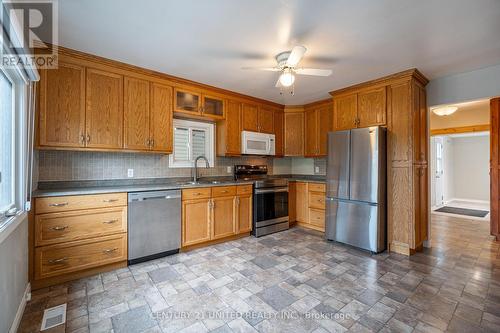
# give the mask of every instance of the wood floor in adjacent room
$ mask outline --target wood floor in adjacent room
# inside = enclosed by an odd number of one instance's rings
[[[409,258],[394,254],[373,255],[324,240],[321,234],[298,228],[257,239],[250,237],[132,266],[112,272],[50,288],[33,292],[33,297],[26,309],[19,332],[38,332],[43,309],[65,302],[69,303],[67,325],[51,330],[59,332],[302,332],[500,332],[500,245],[489,236],[488,222],[433,215],[432,220],[433,247]],[[189,317],[171,319],[169,315],[192,313]],[[202,317],[215,311],[223,315],[218,318]],[[291,318],[281,318],[279,313],[293,314]]]

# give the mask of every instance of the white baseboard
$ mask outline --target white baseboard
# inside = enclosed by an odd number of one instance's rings
[[[9,333],[16,333],[20,324],[25,308],[26,304],[31,298],[31,287],[30,283],[28,283],[25,290],[24,294],[20,303],[14,320],[9,331]]]
[[[447,201],[447,203],[449,203],[453,201],[462,201],[474,203],[485,204],[489,205],[490,203],[490,201],[484,200],[468,199],[466,198],[453,198]]]

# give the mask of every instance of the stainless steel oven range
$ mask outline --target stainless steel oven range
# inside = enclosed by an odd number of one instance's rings
[[[267,176],[268,169],[266,165],[236,165],[234,169],[235,180],[254,180],[253,209],[253,225],[252,234],[257,237],[289,229],[288,206],[288,180],[281,178],[275,178]]]

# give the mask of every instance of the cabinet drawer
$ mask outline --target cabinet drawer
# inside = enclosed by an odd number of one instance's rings
[[[207,187],[208,188],[200,188],[186,189],[182,190],[182,200],[196,199],[209,198],[210,198],[211,194],[211,188]]]
[[[309,191],[318,192],[326,192],[326,186],[325,184],[317,183],[309,183]]]
[[[127,193],[109,193],[107,194],[90,195],[70,196],[48,197],[36,199],[36,214],[57,212],[77,210],[99,208],[122,206],[127,206]]]
[[[325,211],[311,208],[309,210],[309,223],[314,226],[324,229],[325,225]]]
[[[310,208],[323,209],[324,211],[325,207],[325,194],[320,192],[309,192],[309,206]]]
[[[35,245],[40,246],[101,236],[127,231],[127,207],[116,207],[112,208],[107,208],[66,212],[60,213],[52,213],[36,215],[35,220],[35,234],[36,236]]]
[[[120,234],[120,235],[100,237],[89,240],[66,243],[35,248],[35,278],[40,279],[59,275],[90,268],[127,260],[127,234]]]
[[[236,186],[220,186],[218,187],[213,187],[212,190],[212,197],[218,197],[231,196],[235,196],[237,192]]]
[[[253,186],[251,185],[239,185],[241,186],[237,186],[237,193],[238,195],[247,194],[252,194],[253,192]]]

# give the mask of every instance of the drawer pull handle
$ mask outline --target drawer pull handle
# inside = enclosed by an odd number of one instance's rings
[[[119,200],[117,199],[104,199],[103,202],[108,203],[116,202]]]
[[[229,191],[225,190],[222,190],[221,193],[227,193]]]
[[[63,257],[63,258],[48,260],[48,263],[51,264],[56,264],[64,262],[68,260],[68,258],[67,257]]]
[[[118,219],[113,219],[111,220],[101,222],[104,224],[110,224],[114,223],[118,221]]]
[[[118,250],[118,248],[115,248],[111,249],[107,249],[103,251],[103,253],[108,254],[114,252]]]
[[[68,205],[68,202],[65,202],[61,203],[56,203],[50,204],[47,206],[52,207],[62,207]]]
[[[197,192],[193,193],[193,195],[201,195],[201,193],[200,192]]]
[[[62,231],[68,228],[68,226],[56,226],[52,228],[52,230],[57,231]]]

